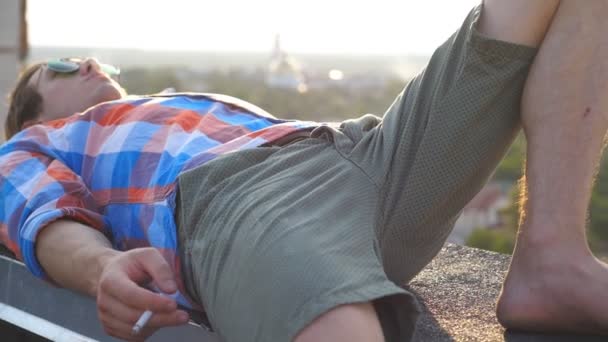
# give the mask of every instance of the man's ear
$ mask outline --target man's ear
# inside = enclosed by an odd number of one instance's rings
[[[21,126],[21,130],[23,130],[31,126],[39,124],[42,124],[43,122],[42,120],[38,118],[39,119],[34,119],[25,121]]]

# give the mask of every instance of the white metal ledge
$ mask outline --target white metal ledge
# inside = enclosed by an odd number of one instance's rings
[[[94,299],[63,289],[53,287],[38,279],[29,273],[23,264],[13,259],[0,255],[0,320],[50,340],[63,342],[82,341],[91,341],[110,342],[119,340],[110,337],[105,333],[97,317],[96,305]],[[186,342],[191,341],[214,342],[219,341],[217,336],[194,324],[190,324],[180,327],[168,327],[160,330],[146,341],[175,341]]]

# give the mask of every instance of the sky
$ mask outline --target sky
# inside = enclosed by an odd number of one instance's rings
[[[480,0],[306,0],[219,0],[215,1],[203,0],[28,0],[29,42],[35,46],[81,46],[173,50],[236,51],[266,52],[272,47],[275,34],[280,33],[283,47],[289,52],[310,53],[398,54],[429,54],[459,26],[467,14]]]

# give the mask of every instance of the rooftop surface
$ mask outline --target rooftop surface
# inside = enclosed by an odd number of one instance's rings
[[[573,335],[547,335],[505,331],[498,323],[495,315],[494,304],[509,263],[509,256],[451,244],[447,244],[435,260],[409,284],[409,288],[419,299],[423,310],[414,338],[415,342],[438,341],[452,341],[561,342],[583,342],[608,341],[608,337]],[[0,320],[5,313],[9,320],[15,320],[15,315],[7,312],[15,308],[56,325],[98,341],[117,341],[106,336],[97,322],[94,301],[68,291],[51,287],[31,276],[20,263],[0,257],[0,305],[11,306],[4,309],[0,308]],[[173,328],[164,329],[155,335],[150,341],[198,341],[215,342],[220,340],[215,336],[193,325],[177,329]],[[48,334],[68,334],[49,326],[45,331],[48,339],[57,340]],[[24,327],[32,326],[36,329],[40,329],[40,324],[31,325],[31,318],[23,317]]]
[[[545,342],[564,342],[568,341],[577,342],[608,341],[608,336],[530,334],[532,333],[506,331],[497,321],[494,306],[501,287],[502,280],[508,268],[510,256],[451,244],[447,244],[436,258],[410,284],[409,288],[419,298],[424,310],[416,330],[414,341],[468,341]]]

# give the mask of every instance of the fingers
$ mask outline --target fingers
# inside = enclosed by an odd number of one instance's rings
[[[175,301],[170,298],[165,297],[144,288],[125,277],[114,276],[116,277],[110,277],[100,285],[101,295],[105,294],[115,298],[129,306],[146,310],[150,310],[156,312],[169,312],[175,310],[177,306]]]
[[[160,327],[187,324],[189,317],[187,313],[177,309],[177,304],[173,299],[148,290],[142,286],[152,280],[158,289],[167,293],[175,293],[177,289],[173,273],[168,263],[156,249],[150,248],[144,248],[124,252],[104,266],[97,291],[97,302],[99,318],[108,334],[130,341],[139,341],[152,334]],[[146,309],[152,311],[152,316],[138,336],[132,336],[132,328]]]
[[[122,302],[116,298],[108,297],[103,303],[99,303],[98,308],[101,315],[108,317],[108,321],[114,320],[127,323],[132,328],[134,324],[138,321],[143,312],[143,310],[127,306]],[[146,323],[145,327],[154,327],[175,326],[184,324],[188,322],[189,317],[188,313],[182,310],[174,310],[174,311],[163,313],[154,313],[151,319]]]
[[[103,325],[105,331],[108,335],[127,341],[143,341],[157,331],[149,327],[143,328],[139,333],[135,335],[132,331],[132,327],[127,324],[123,322],[115,321],[107,321],[100,319]]]
[[[135,259],[142,267],[162,292],[171,294],[177,292],[177,285],[175,281],[173,273],[170,266],[157,249],[151,248],[141,248],[143,249],[136,250],[134,255]]]
[[[173,299],[164,297],[144,288],[139,284],[146,283],[151,277],[160,290],[167,293],[173,293],[177,291],[176,285],[173,278],[173,274],[167,262],[156,249],[150,248],[127,251],[105,268],[99,284],[99,294],[108,294],[127,304],[128,306],[156,312],[166,312],[176,310],[176,304]]]
[[[170,313],[165,313],[153,314],[152,318],[147,322],[139,333],[134,335],[132,330],[134,325],[139,319],[143,311],[132,308],[125,305],[116,299],[108,298],[105,303],[99,305],[98,308],[100,320],[106,332],[112,336],[131,341],[141,341],[153,334],[161,327],[182,325],[187,323],[189,318],[187,313],[181,310],[177,310]]]

